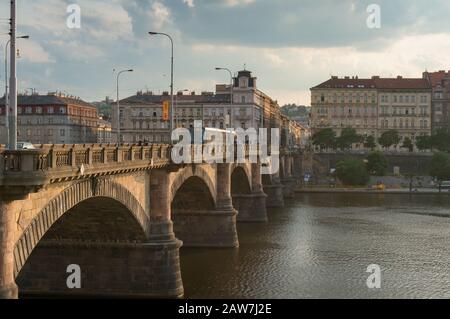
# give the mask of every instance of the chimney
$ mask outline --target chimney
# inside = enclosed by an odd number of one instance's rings
[[[376,80],[380,79],[380,76],[372,76],[373,81],[374,80]]]
[[[193,90],[191,93],[191,96],[195,96],[196,94],[195,90],[194,92]]]
[[[347,80],[351,78],[349,76],[345,76],[344,79],[348,79]]]
[[[169,92],[167,91],[165,91],[161,94],[164,96],[168,96],[169,94]]]
[[[403,77],[401,76],[397,76],[397,79],[403,79]]]

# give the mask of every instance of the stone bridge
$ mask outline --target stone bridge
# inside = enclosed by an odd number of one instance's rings
[[[26,295],[88,296],[123,297],[183,297],[179,250],[182,245],[192,247],[235,248],[239,246],[236,222],[267,222],[267,207],[284,206],[284,197],[291,195],[296,176],[301,175],[301,161],[298,155],[282,151],[280,173],[273,176],[261,175],[261,164],[208,164],[174,165],[171,159],[171,147],[167,145],[42,145],[40,149],[25,151],[8,151],[0,148],[0,298],[17,298],[19,291]],[[67,267],[74,264],[81,267],[81,289],[69,289],[66,282],[69,275]]]

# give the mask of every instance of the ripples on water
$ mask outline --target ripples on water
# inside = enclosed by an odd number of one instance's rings
[[[270,222],[266,224],[237,224],[241,248],[220,250],[183,248],[181,253],[182,273],[187,298],[450,298],[450,196],[428,195],[306,194],[299,194],[296,199],[287,203],[287,208],[269,211]],[[369,275],[366,270],[370,264],[379,264],[382,269],[382,289],[372,290],[367,288],[366,281]]]

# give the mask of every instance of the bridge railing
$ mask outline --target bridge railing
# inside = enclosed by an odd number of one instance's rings
[[[0,147],[0,174],[6,175],[6,173],[72,169],[70,168],[78,168],[82,166],[99,168],[103,166],[108,167],[118,165],[122,166],[127,164],[148,165],[163,165],[170,164],[171,159],[170,146],[165,144],[149,144],[143,145],[129,144],[125,144],[118,146],[114,144],[52,145],[44,144],[33,150],[11,151]]]

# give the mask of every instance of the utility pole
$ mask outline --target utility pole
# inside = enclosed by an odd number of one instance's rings
[[[10,39],[10,91],[9,98],[10,96],[9,104],[11,109],[10,116],[9,146],[10,150],[17,150],[17,86],[16,63],[16,24],[17,26],[16,17],[16,0],[11,0],[11,17],[10,24],[11,22]]]

